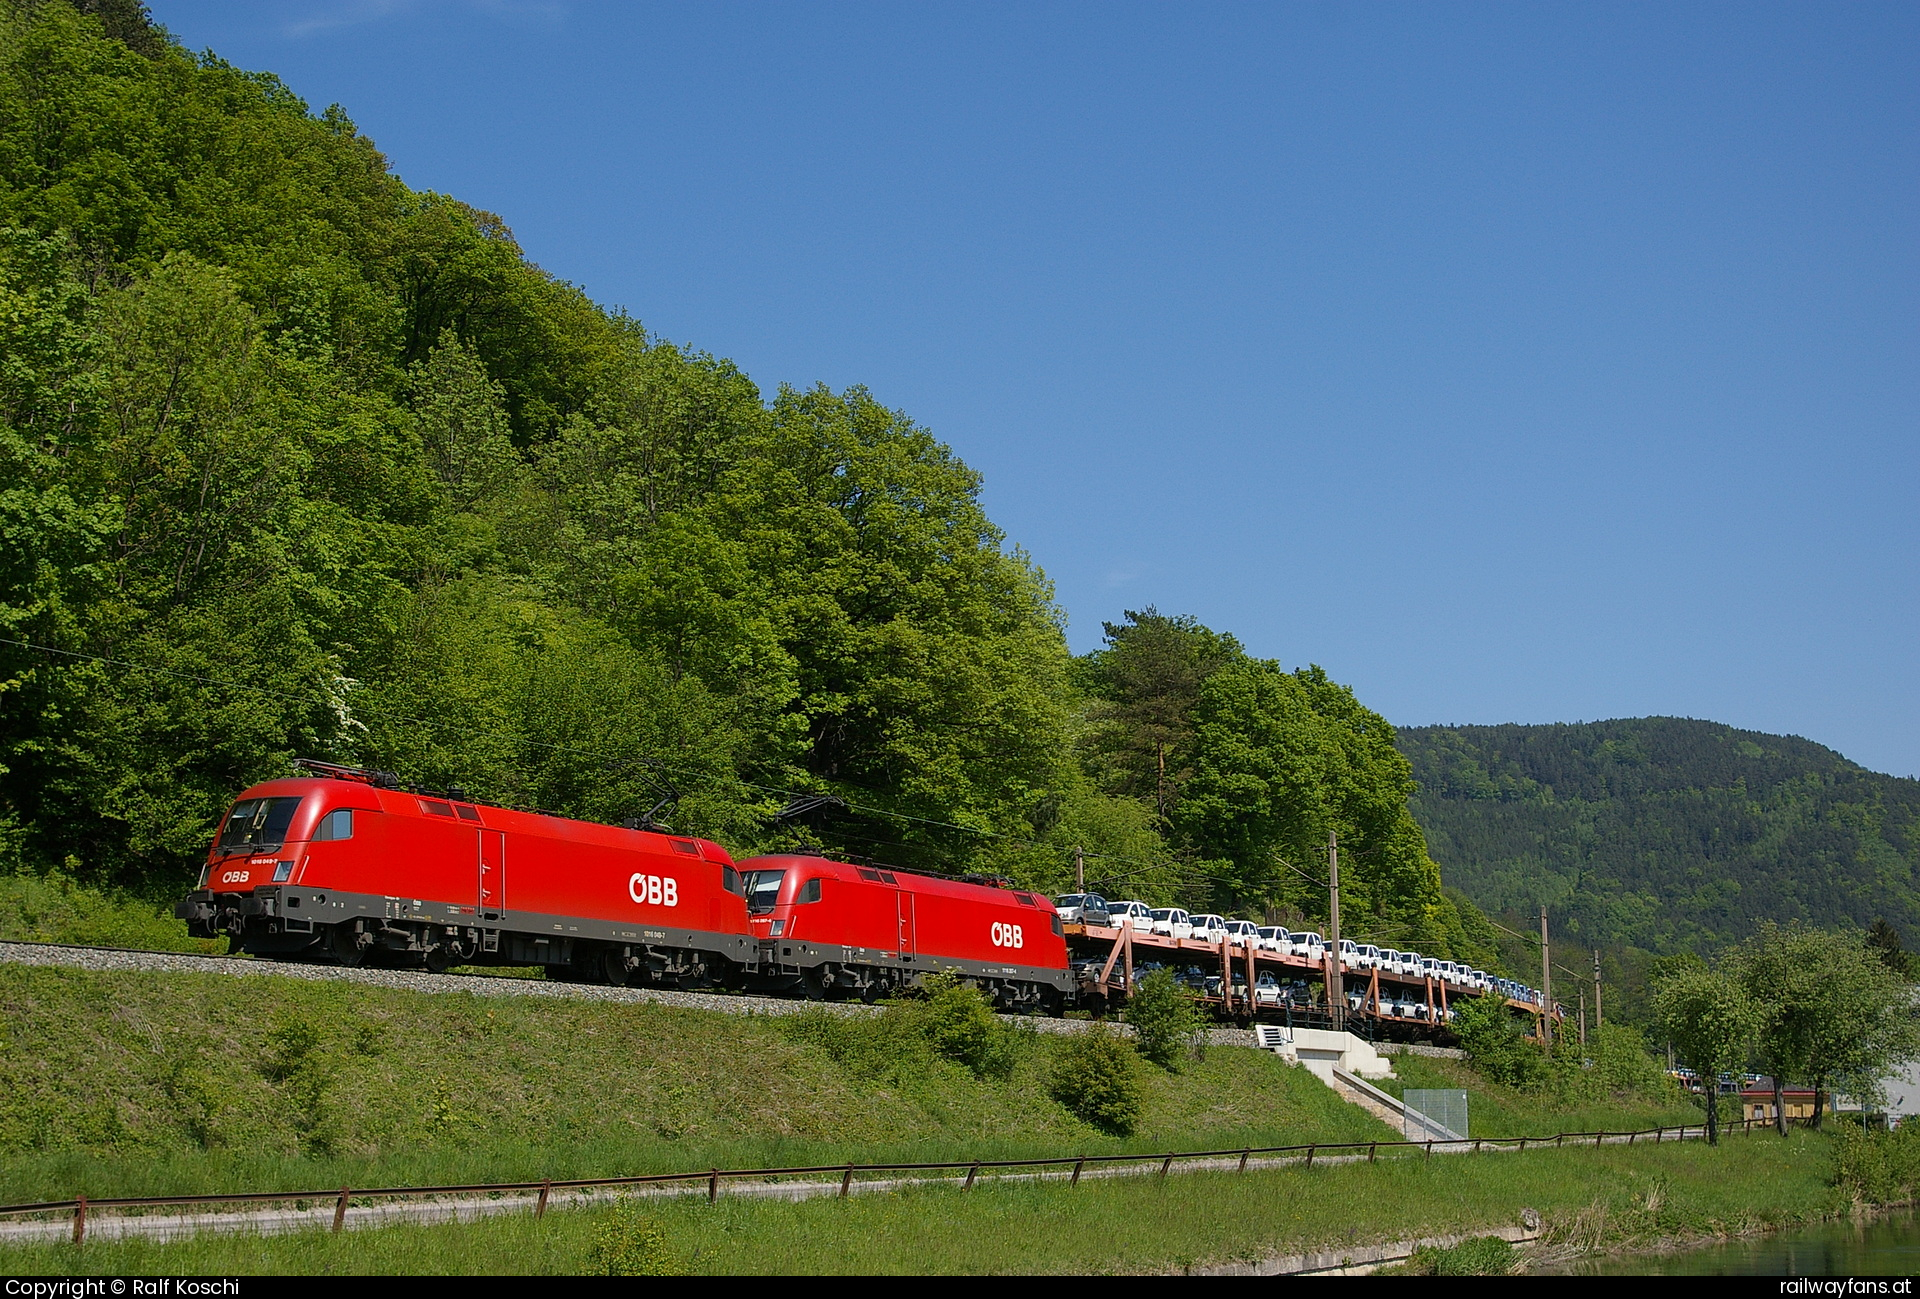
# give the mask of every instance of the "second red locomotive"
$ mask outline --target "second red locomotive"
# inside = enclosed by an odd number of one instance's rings
[[[878,867],[841,863],[817,856],[783,855],[748,859],[739,864],[752,932],[761,943],[763,978],[785,979],[812,997],[852,993],[868,1000],[907,985],[928,972],[956,974],[984,990],[1002,1010],[1060,1012],[1072,988],[1063,928],[1050,899],[1041,894]]]

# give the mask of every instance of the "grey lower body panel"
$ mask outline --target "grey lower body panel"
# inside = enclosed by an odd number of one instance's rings
[[[924,954],[909,954],[854,946],[782,939],[758,939],[760,969],[764,971],[777,970],[796,974],[828,965],[885,970],[911,976],[939,973],[953,974],[976,980],[1032,984],[1053,989],[1064,994],[1074,991],[1077,985],[1071,970],[1048,967],[1035,967]]]
[[[489,913],[456,903],[292,886],[267,886],[248,894],[218,894],[202,890],[189,895],[174,910],[201,937],[229,933],[243,949],[265,954],[298,952],[319,942],[321,936],[343,925],[376,921],[380,926],[461,934],[472,931],[481,939],[481,954],[502,956],[508,935],[526,956],[513,959],[526,964],[567,964],[577,943],[682,949],[714,954],[744,966],[756,962],[758,944],[752,936],[503,909]]]

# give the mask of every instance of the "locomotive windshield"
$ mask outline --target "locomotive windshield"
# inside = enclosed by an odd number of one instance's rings
[[[741,872],[749,914],[763,914],[774,909],[785,873],[783,870],[759,870]]]
[[[301,800],[298,796],[241,800],[232,808],[224,824],[216,848],[223,853],[238,853],[258,851],[274,851],[283,845],[288,827]]]

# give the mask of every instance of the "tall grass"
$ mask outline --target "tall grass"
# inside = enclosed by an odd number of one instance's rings
[[[345,1273],[574,1273],[606,1269],[610,1239],[641,1238],[648,1269],[718,1274],[1094,1273],[1163,1271],[1305,1250],[1357,1246],[1427,1234],[1469,1234],[1519,1222],[1526,1208],[1542,1214],[1550,1241],[1582,1247],[1782,1225],[1816,1218],[1833,1205],[1826,1138],[1802,1132],[1784,1142],[1769,1136],[1733,1139],[1714,1149],[1698,1143],[1432,1158],[1404,1157],[1334,1167],[1085,1180],[1081,1184],[980,1182],[971,1192],[948,1187],[792,1203],[723,1196],[714,1206],[699,1198],[608,1210],[553,1211],[539,1222],[524,1214],[472,1223],[263,1238],[209,1236],[178,1244],[108,1241],[0,1249],[0,1269],[12,1274]]]
[[[172,916],[172,901],[105,890],[82,883],[65,874],[0,874],[0,940],[122,947],[158,951],[218,954],[226,952],[227,939],[204,940],[190,937],[184,923]]]

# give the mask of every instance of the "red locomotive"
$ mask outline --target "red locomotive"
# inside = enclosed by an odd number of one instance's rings
[[[230,935],[237,950],[277,957],[312,957],[355,965],[375,954],[441,970],[452,964],[539,964],[589,981],[622,983],[643,979],[687,985],[731,981],[758,962],[737,872],[727,851],[710,841],[481,805],[451,791],[441,796],[405,789],[385,774],[306,762],[313,775],[255,784],[236,800],[212,846],[199,886],[175,908],[196,936]]]
[[[736,866],[723,848],[707,840],[487,806],[460,795],[405,789],[389,774],[308,762],[310,775],[255,784],[235,801],[211,847],[199,886],[175,908],[197,936],[229,935],[236,949],[265,956],[358,964],[370,957],[441,969],[453,964],[538,964],[563,977],[618,984],[721,985],[871,1000],[935,972],[953,972],[981,987],[1005,1009],[1059,1011],[1073,988],[1061,923],[1045,895],[809,856],[762,856]]]
[[[852,993],[869,1001],[932,971],[957,974],[984,990],[1003,1010],[1060,1012],[1072,988],[1063,928],[1050,899],[1041,894],[887,868],[846,864],[815,856],[783,855],[751,858],[739,863],[751,927],[763,950],[762,979],[783,981],[813,997]]]

